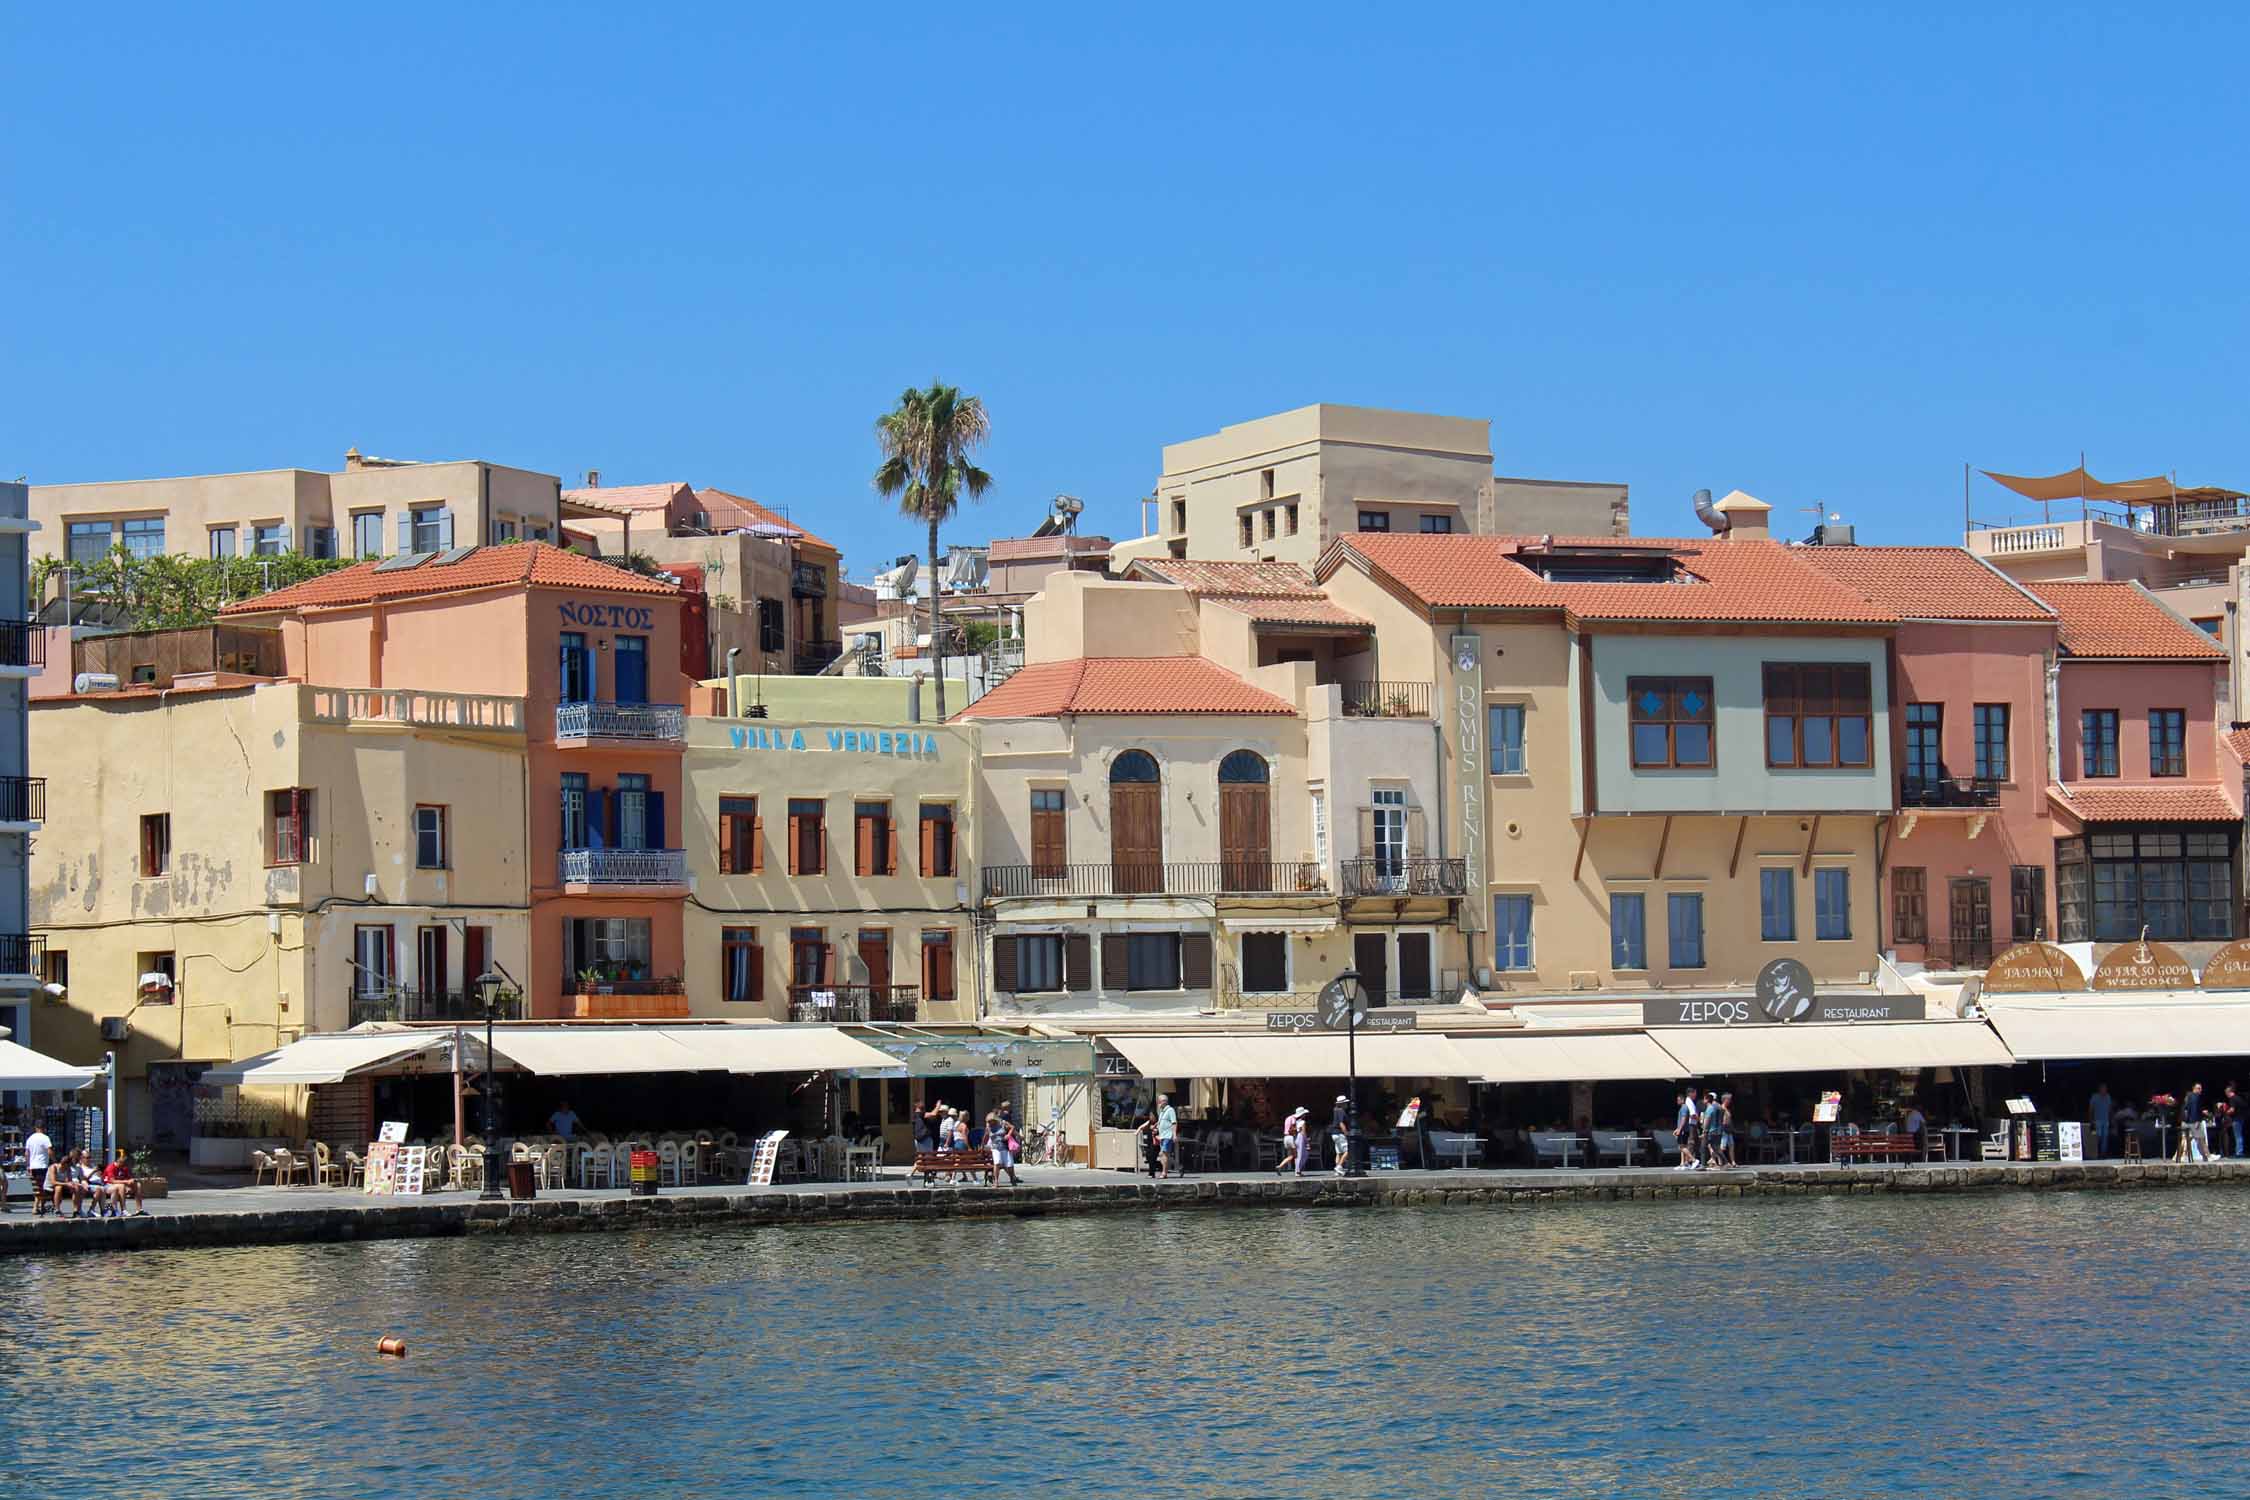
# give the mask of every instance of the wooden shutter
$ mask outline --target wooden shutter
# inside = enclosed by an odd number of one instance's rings
[[[749,867],[750,873],[757,874],[762,873],[764,868],[763,849],[763,826],[762,817],[754,817],[750,820],[751,844]]]
[[[875,820],[867,814],[855,811],[855,873],[863,877],[874,873],[874,844]]]
[[[719,820],[719,832],[718,855],[721,874],[737,873],[735,866],[735,817],[726,810],[723,800]]]
[[[993,964],[994,986],[998,992],[1013,993],[1018,987],[1017,938],[1004,936],[993,938]]]
[[[935,821],[925,814],[920,818],[919,835],[919,871],[926,877],[936,874],[937,868],[935,853]]]
[[[1377,847],[1375,810],[1371,807],[1361,807],[1358,811],[1359,838],[1357,857],[1363,859],[1371,859],[1375,857]]]
[[[805,872],[800,869],[801,833],[801,815],[791,813],[788,817],[788,839],[787,862],[788,873],[794,876]]]
[[[898,836],[897,819],[894,815],[886,819],[887,842],[886,840],[884,875],[895,875],[899,873]]]
[[[825,942],[820,946],[820,969],[818,981],[824,987],[834,984],[836,972],[835,949],[833,944]]]
[[[1185,933],[1180,940],[1181,983],[1185,990],[1211,989],[1213,974],[1213,948],[1211,936],[1206,933]]]
[[[1411,859],[1425,858],[1427,847],[1427,813],[1421,806],[1408,809],[1407,828],[1407,856]]]
[[[761,945],[753,943],[748,948],[750,969],[748,995],[749,1002],[763,1003],[763,981],[765,970],[764,952]]]
[[[1087,991],[1091,989],[1091,940],[1086,934],[1071,934],[1066,936],[1064,943],[1065,957],[1065,988],[1071,991]]]
[[[1127,988],[1129,976],[1126,934],[1112,933],[1104,936],[1102,942],[1101,981],[1104,991],[1122,992]]]

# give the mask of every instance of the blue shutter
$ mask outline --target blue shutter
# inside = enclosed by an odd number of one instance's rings
[[[560,643],[559,654],[559,669],[561,677],[561,697],[564,702],[576,701],[572,691],[573,686],[572,673],[574,651],[567,640]]]
[[[398,553],[402,555],[413,552],[413,516],[411,511],[402,511],[398,518]]]
[[[664,818],[664,798],[662,793],[652,790],[645,794],[644,803],[645,845],[651,849],[660,850],[668,847],[665,837]]]
[[[438,545],[440,550],[450,550],[454,548],[453,531],[453,518],[450,509],[439,512],[439,532]]]

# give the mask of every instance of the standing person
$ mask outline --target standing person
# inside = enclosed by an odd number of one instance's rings
[[[1717,1152],[1723,1117],[1719,1092],[1707,1089],[1704,1096],[1704,1106],[1700,1122],[1699,1141],[1701,1160],[1706,1170],[1717,1165]]]
[[[1913,1138],[1916,1151],[1927,1157],[1927,1124],[1926,1117],[1917,1102],[1910,1101],[1903,1120],[1904,1132]]]
[[[2207,1122],[2204,1111],[2202,1085],[2197,1082],[2192,1084],[2180,1104],[2180,1121],[2183,1149],[2186,1159],[2196,1162],[2206,1162],[2210,1160]]]
[[[930,1143],[929,1150],[938,1151],[950,1149],[950,1141],[947,1118],[950,1112],[948,1107],[942,1100],[930,1101],[930,1108],[920,1113],[919,1129]]]
[[[37,1125],[24,1143],[27,1176],[30,1180],[36,1216],[48,1212],[48,1200],[45,1193],[47,1174],[52,1162],[53,1148],[51,1138]]]
[[[1012,1186],[1020,1185],[1020,1178],[1017,1173],[1014,1147],[1016,1143],[1012,1124],[1004,1110],[995,1107],[985,1118],[985,1143],[993,1162],[990,1180],[995,1187],[1002,1171],[1006,1172]]]
[[[1336,1098],[1332,1111],[1331,1137],[1334,1154],[1334,1176],[1345,1176],[1349,1165],[1350,1135],[1350,1102],[1348,1096],[1339,1094]]]
[[[2114,1109],[2114,1101],[2105,1081],[2099,1084],[2090,1102],[2089,1113],[2094,1139],[2094,1157],[2107,1158],[2111,1153],[2111,1143]]]
[[[1689,1087],[1678,1094],[1674,1130],[1680,1158],[1674,1170],[1695,1170],[1694,1133],[1699,1114],[1696,1102],[1696,1089]]]
[[[2231,1155],[2237,1158],[2245,1156],[2245,1136],[2246,1132],[2245,1109],[2250,1107],[2250,1101],[2239,1092],[2235,1083],[2230,1080],[2225,1087],[2222,1105],[2227,1118],[2226,1133],[2222,1144],[2231,1143]]]
[[[1178,1114],[1166,1095],[1159,1094],[1157,1098],[1156,1126],[1159,1163],[1158,1177],[1179,1176],[1178,1133]]]
[[[1733,1101],[1734,1096],[1729,1092],[1720,1095],[1719,1114],[1719,1148],[1725,1166],[1731,1169],[1738,1166],[1734,1128]]]
[[[548,1121],[550,1132],[559,1137],[565,1143],[572,1141],[582,1122],[572,1109],[568,1101],[562,1100],[551,1114]]]

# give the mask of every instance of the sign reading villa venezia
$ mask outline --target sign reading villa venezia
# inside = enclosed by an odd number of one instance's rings
[[[811,741],[803,730],[746,725],[729,729],[732,746],[738,750],[760,749],[770,751],[936,757],[940,752],[938,736],[915,730],[815,730]]]

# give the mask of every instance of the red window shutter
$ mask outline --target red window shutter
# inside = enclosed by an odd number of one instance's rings
[[[938,873],[935,851],[936,822],[924,815],[919,821],[919,870],[925,878]]]
[[[898,852],[897,824],[895,817],[888,820],[886,825],[887,841],[883,873],[887,875],[896,875],[900,868]]]
[[[855,817],[855,873],[862,877],[875,873],[873,866],[875,857],[874,848],[875,821],[872,817],[862,814]]]
[[[728,874],[738,873],[735,861],[735,817],[722,810],[719,819],[719,864],[721,872]]]
[[[763,849],[763,819],[755,817],[750,820],[751,849],[748,864],[749,872],[755,874],[762,873],[764,868]]]
[[[1069,991],[1082,992],[1092,990],[1090,940],[1086,934],[1068,934],[1065,939],[1065,986]]]
[[[762,946],[754,943],[748,949],[750,969],[748,999],[754,1003],[763,1003],[764,956]]]
[[[788,871],[792,876],[804,873],[800,868],[800,852],[802,847],[800,815],[791,814],[788,819]]]

